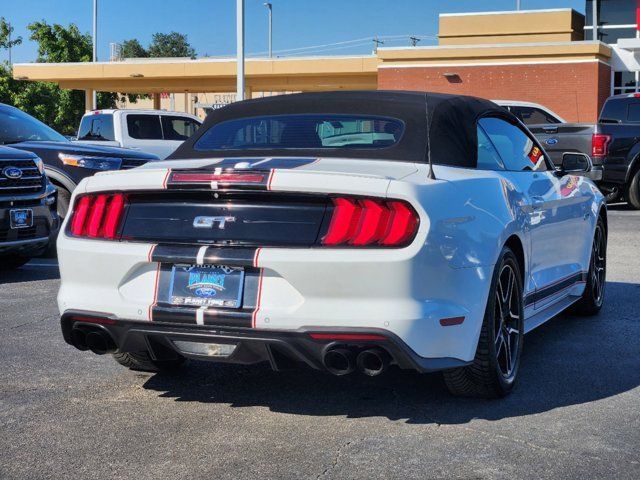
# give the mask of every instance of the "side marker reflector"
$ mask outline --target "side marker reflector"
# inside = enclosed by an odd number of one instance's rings
[[[453,326],[462,324],[464,322],[465,318],[464,316],[461,316],[457,317],[453,317],[440,319],[440,322],[441,326]]]

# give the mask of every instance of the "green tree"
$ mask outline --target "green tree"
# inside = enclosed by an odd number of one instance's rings
[[[29,113],[65,135],[74,133],[84,112],[84,92],[75,90],[62,90],[55,83],[43,82],[30,82],[13,80],[10,65],[5,64],[0,67],[0,101],[13,105]],[[56,24],[50,25],[43,21],[28,24],[30,39],[38,43],[38,62],[79,62],[92,61],[92,46],[91,37],[87,34],[82,34],[76,26],[71,24],[67,27]],[[114,106],[118,95],[114,93],[99,92],[98,97],[98,108],[110,108]],[[5,44],[0,44],[0,48],[8,48]]]
[[[149,53],[147,51],[140,43],[137,39],[131,39],[129,40],[125,40],[122,44],[121,54],[122,58],[145,58],[149,57]]]
[[[6,21],[4,17],[0,17],[0,49],[10,49],[14,46],[18,45],[22,43],[22,37],[11,38],[14,28]]]
[[[186,35],[176,32],[172,32],[167,34],[161,33],[157,33],[153,34],[151,43],[149,46],[148,51],[149,57],[184,57],[195,58],[196,54],[195,50],[189,43]]]

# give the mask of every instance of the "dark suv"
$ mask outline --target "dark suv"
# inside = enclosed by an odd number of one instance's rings
[[[0,271],[19,267],[31,258],[44,252],[57,235],[60,223],[56,210],[56,188],[46,179],[42,160],[32,153],[6,147],[0,147]]]
[[[103,147],[72,142],[43,123],[14,107],[0,103],[0,144],[9,145],[18,149],[34,153],[43,160],[47,176],[58,192],[58,213],[61,218],[65,217],[68,209],[71,193],[82,179],[99,171],[125,169],[133,168],[154,160],[158,160],[157,156],[136,150],[113,147]]]

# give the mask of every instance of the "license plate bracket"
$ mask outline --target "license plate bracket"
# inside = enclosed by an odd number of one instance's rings
[[[239,309],[242,305],[242,297],[244,286],[245,270],[240,267],[233,267],[222,265],[173,265],[171,273],[169,300],[172,305],[203,307],[213,307]]]
[[[33,226],[33,209],[11,209],[10,212],[10,228],[13,229],[28,228]]]

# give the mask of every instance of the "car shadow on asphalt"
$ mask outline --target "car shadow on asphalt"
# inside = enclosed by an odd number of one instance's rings
[[[0,285],[5,284],[30,282],[55,279],[59,279],[60,275],[59,270],[56,265],[36,266],[28,264],[14,270],[4,271],[0,271]]]
[[[440,374],[420,375],[394,368],[382,377],[368,378],[356,374],[345,377],[336,377],[309,369],[274,373],[266,364],[244,366],[191,362],[178,373],[153,375],[146,380],[144,388],[158,392],[161,397],[183,402],[220,403],[239,408],[257,406],[268,407],[271,411],[299,415],[326,416],[342,415],[349,418],[381,417],[413,423],[460,424],[476,418],[491,420],[534,414],[572,405],[590,402],[620,394],[640,385],[640,322],[637,317],[640,306],[640,284],[608,282],[607,287],[607,301],[600,315],[593,317],[559,316],[526,336],[519,383],[510,396],[496,401],[455,398],[449,395]]]

